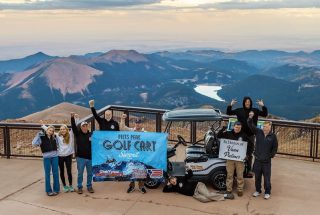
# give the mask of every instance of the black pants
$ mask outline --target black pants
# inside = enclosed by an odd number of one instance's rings
[[[256,160],[255,160],[253,168],[255,175],[255,183],[256,191],[261,193],[261,184],[262,174],[264,178],[264,184],[265,194],[271,194],[271,161],[267,162],[263,162]]]
[[[72,184],[72,168],[71,170],[72,162],[72,155],[68,155],[70,156],[60,157],[59,155],[59,164],[60,174],[60,178],[63,184],[63,186],[66,186],[65,178],[64,173],[64,164],[65,164],[67,171],[68,179],[70,187]]]
[[[249,140],[247,148],[248,153],[246,154],[249,154],[247,160],[247,171],[250,172],[252,171],[252,166],[253,154],[252,156],[254,148],[255,136],[253,135],[248,137]]]

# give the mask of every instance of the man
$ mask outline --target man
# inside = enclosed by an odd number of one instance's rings
[[[87,188],[88,192],[93,193],[94,193],[94,191],[92,187],[92,179],[93,175],[92,171],[91,144],[91,133],[88,129],[88,123],[83,121],[80,125],[80,129],[79,130],[75,122],[75,113],[71,112],[71,124],[73,133],[75,137],[76,155],[77,164],[78,176],[78,194],[82,194],[83,192],[83,176],[84,168],[86,168],[87,174]]]
[[[205,184],[201,182],[195,182],[189,181],[193,174],[192,170],[188,170],[188,173],[183,177],[169,177],[169,179],[166,185],[163,189],[163,192],[167,193],[170,192],[177,192],[184,195],[191,196],[203,203],[214,201],[220,201],[224,200],[224,195],[222,194],[217,193],[213,192],[209,192]]]
[[[253,169],[255,173],[255,184],[256,190],[253,194],[254,197],[258,197],[261,193],[261,179],[263,174],[264,180],[264,185],[265,193],[264,198],[269,200],[271,193],[271,158],[273,158],[277,152],[278,144],[277,138],[275,134],[271,130],[272,124],[270,121],[266,121],[263,126],[263,129],[259,129],[253,124],[254,112],[249,112],[248,126],[256,136],[256,141],[254,153],[255,159]]]
[[[233,98],[230,104],[231,105],[228,105],[226,113],[228,115],[235,115],[237,116],[237,120],[242,123],[242,131],[247,135],[249,140],[248,145],[248,147],[253,149],[254,147],[254,139],[255,139],[254,135],[247,125],[247,121],[249,114],[250,110],[254,112],[253,122],[255,126],[256,124],[257,126],[258,116],[267,117],[268,115],[268,111],[263,102],[263,100],[257,100],[257,103],[261,109],[253,108],[252,105],[252,101],[250,97],[244,97],[243,99],[242,108],[238,108],[234,110],[232,110],[232,108],[237,101]],[[252,152],[247,157],[249,172],[247,176],[252,177],[253,175],[251,170],[252,164],[252,157],[253,159]]]
[[[144,131],[142,120],[138,118],[135,121],[135,126],[132,128],[126,126],[125,124],[125,120],[127,117],[126,113],[125,115],[124,113],[121,118],[120,125],[120,130],[128,131],[145,132],[145,129]],[[144,180],[138,182],[140,192],[144,194],[146,193],[146,190],[144,186]],[[127,193],[130,193],[134,191],[135,189],[135,182],[133,181],[131,181],[129,185],[129,188],[127,189]]]
[[[94,107],[94,100],[90,100],[89,103],[90,108],[94,117],[97,121],[99,125],[101,131],[119,131],[119,123],[114,120],[113,119],[112,111],[110,110],[105,111],[104,118],[102,118],[99,116],[98,115],[95,108]]]
[[[232,192],[233,187],[234,173],[236,170],[237,178],[237,193],[239,197],[243,196],[244,180],[243,175],[245,166],[243,161],[241,161],[227,160],[226,166],[227,172],[227,178],[226,182],[227,190],[225,197],[227,199],[234,199],[234,196]],[[236,122],[235,122],[233,130],[222,133],[218,132],[218,138],[221,138],[233,140],[244,141],[248,142],[248,138],[246,134],[242,131],[242,124],[238,121]],[[251,150],[247,150],[247,156],[249,151]]]

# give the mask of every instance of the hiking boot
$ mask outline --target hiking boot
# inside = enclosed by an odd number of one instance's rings
[[[64,186],[63,189],[63,191],[66,192],[64,193],[69,192],[69,187],[68,186]]]
[[[94,193],[94,191],[92,187],[88,187],[90,188],[87,188],[88,192],[90,193]]]
[[[252,194],[254,198],[255,197],[261,196],[260,195],[261,193],[256,191]]]
[[[83,189],[82,188],[78,188],[77,194],[78,193],[79,194],[83,194]]]
[[[145,188],[146,187],[143,187],[139,188],[139,189],[142,194],[145,194],[147,192]]]
[[[234,198],[234,197],[233,193],[229,192],[228,191],[225,195],[224,193],[224,198],[227,199],[233,200]]]
[[[136,190],[135,189],[135,188],[131,186],[129,186],[128,190],[127,188],[127,193],[131,193]]]
[[[237,194],[240,198],[241,197],[243,196],[243,192],[242,191],[238,191]]]
[[[270,194],[265,194],[264,197],[264,199],[268,200],[271,196]]]
[[[70,187],[69,185],[69,190],[70,192],[74,192],[74,189],[72,185]]]

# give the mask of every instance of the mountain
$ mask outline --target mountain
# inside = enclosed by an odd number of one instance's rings
[[[313,87],[320,86],[320,70],[319,68],[311,67],[307,67],[289,64],[288,64],[269,69],[263,72],[262,74],[293,82],[300,83],[302,87]]]
[[[88,108],[83,107],[78,105],[71,104],[71,103],[64,102],[48,108],[40,111],[23,117],[17,120],[22,120],[28,122],[38,122],[42,120],[46,123],[68,123],[69,125],[70,119],[70,113],[73,112],[77,113],[81,119],[82,118],[85,117],[91,114],[91,110]]]
[[[41,52],[39,52],[37,53],[20,59],[16,59],[4,61],[0,61],[0,73],[10,73],[22,71],[29,68],[30,67],[45,61],[50,59],[55,58],[55,57],[47,55]]]
[[[79,105],[87,106],[90,99],[95,99],[98,108],[111,104],[162,108],[167,109],[197,107],[210,104],[224,111],[228,101],[235,97],[240,101],[244,95],[250,95],[254,99],[263,98],[273,115],[294,119],[301,119],[310,118],[319,114],[319,67],[311,66],[317,62],[318,52],[307,53],[303,52],[291,53],[273,50],[259,51],[253,50],[242,52],[232,53],[210,50],[202,50],[182,52],[162,52],[147,54],[140,53],[134,50],[112,50],[105,53],[93,53],[86,55],[72,55],[68,57],[55,57],[30,66],[22,71],[11,73],[0,73],[0,106],[4,108],[0,112],[1,119],[22,117],[63,102],[68,102]],[[221,102],[199,94],[193,89],[198,85],[207,85],[224,86],[218,93],[226,102]],[[307,66],[299,65],[302,61],[296,61],[296,64],[286,62],[297,59],[309,59],[304,61]]]
[[[232,85],[224,86],[221,91],[217,94],[228,101],[231,101],[231,99],[236,98],[238,102],[238,107],[242,106],[242,98],[245,96],[250,96],[254,102],[258,99],[263,99],[270,112],[269,113],[279,116],[284,116],[287,118],[296,120],[310,118],[319,114],[320,106],[320,87],[305,88],[301,88],[299,84],[263,75],[253,75]]]

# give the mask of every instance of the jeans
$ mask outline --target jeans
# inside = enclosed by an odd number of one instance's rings
[[[271,161],[269,162],[262,162],[258,160],[255,160],[253,168],[254,169],[255,177],[255,181],[256,191],[260,193],[261,193],[261,190],[262,174],[264,178],[264,184],[265,194],[271,194]]]
[[[72,186],[72,155],[71,155],[63,157],[59,156],[59,164],[60,174],[60,178],[62,182],[63,186],[66,186],[65,178],[64,173],[64,166],[66,166],[67,173],[68,177],[69,185]]]
[[[58,157],[54,157],[50,158],[43,158],[44,169],[45,173],[45,190],[47,193],[52,192],[51,181],[51,172],[52,170],[53,180],[53,192],[57,192],[56,193],[60,192],[59,176],[58,171]]]
[[[83,176],[84,168],[86,168],[87,174],[87,188],[91,188],[92,186],[92,176],[93,178],[92,169],[92,160],[76,157],[77,162],[78,178],[78,189],[82,189],[83,187],[82,182],[83,184]]]

